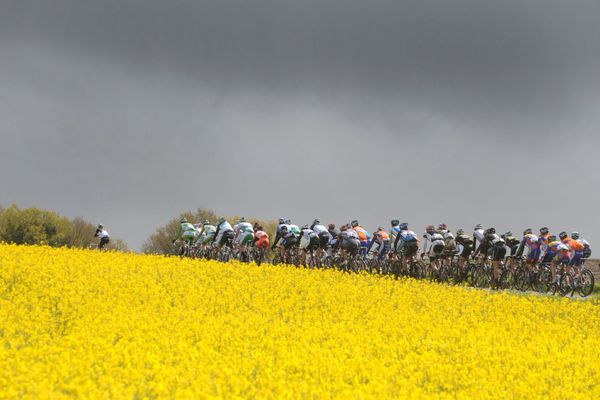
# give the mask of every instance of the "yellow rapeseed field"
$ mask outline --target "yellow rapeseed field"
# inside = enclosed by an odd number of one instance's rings
[[[414,281],[269,266],[261,267],[119,253],[0,245],[0,398],[8,398],[228,398],[479,398],[600,398],[600,307],[588,302],[487,292]]]

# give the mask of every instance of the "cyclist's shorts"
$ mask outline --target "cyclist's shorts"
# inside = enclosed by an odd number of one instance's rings
[[[255,244],[255,245],[257,248],[261,248],[265,250],[268,250],[270,243],[269,238],[265,236],[264,236],[258,240]]]
[[[210,235],[204,235],[201,239],[201,243],[204,244],[210,244],[212,241],[214,237],[214,233]]]
[[[356,255],[358,251],[361,246],[361,243],[357,240],[342,240],[342,249],[348,252],[352,255]]]
[[[319,236],[319,244],[322,249],[327,249],[329,244],[330,236],[327,232],[322,232]]]
[[[254,235],[253,232],[248,231],[250,232],[240,232],[240,233],[236,239],[236,243],[238,244],[247,245],[252,243],[254,239]]]
[[[581,252],[577,251],[579,252],[574,252],[574,254],[571,260],[570,261],[570,265],[577,266],[581,266],[583,263],[583,252]]]
[[[405,242],[403,246],[402,247],[404,251],[404,255],[407,257],[411,257],[416,255],[418,250],[418,246],[417,242]]]
[[[225,244],[226,243],[231,244],[231,243],[233,240],[234,236],[234,232],[232,231],[228,231],[224,232],[218,244],[221,246]]]
[[[439,243],[441,244],[434,244],[432,247],[431,252],[433,256],[437,256],[441,255],[445,247],[445,244],[443,243]]]
[[[293,236],[284,239],[281,244],[284,248],[285,249],[287,250],[296,245],[297,241],[297,239]]]
[[[195,242],[196,236],[193,232],[191,233],[184,232],[182,238],[185,241],[189,243]]]
[[[506,253],[506,249],[504,245],[498,245],[493,247],[494,251],[493,252],[492,260],[495,261],[500,261],[505,258]]]
[[[473,250],[471,246],[463,246],[463,250],[461,253],[461,257],[465,258],[469,258]]]
[[[527,259],[526,261],[530,263],[538,261],[540,254],[540,248],[538,247],[536,248],[531,250],[527,257]]]
[[[317,236],[313,236],[309,238],[307,238],[303,236],[300,241],[300,248],[308,250],[314,250],[318,247],[320,242],[318,237]]]
[[[547,264],[551,263],[555,256],[555,254],[550,252],[547,252],[544,256],[541,262],[543,264]]]

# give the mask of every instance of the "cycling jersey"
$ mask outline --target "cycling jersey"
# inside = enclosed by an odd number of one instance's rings
[[[229,222],[225,221],[218,225],[215,233],[215,237],[214,241],[218,242],[216,243],[222,244],[221,242],[226,233],[227,237],[231,237],[231,239],[233,239],[234,233],[233,229]]]
[[[424,240],[423,247],[423,253],[430,253],[432,249],[434,240],[435,241],[441,241],[441,244],[444,244],[443,236],[437,232],[431,233],[426,232],[423,236]]]
[[[318,224],[314,224],[309,228],[311,229],[318,235],[320,235],[324,233],[327,233],[329,236],[329,233],[327,229],[324,225]]]
[[[233,227],[233,228],[236,234],[237,235],[238,235],[242,232],[253,232],[253,225],[247,222],[240,222]]]
[[[480,247],[485,238],[485,234],[483,229],[478,229],[473,231],[473,242],[476,248],[477,244],[478,241],[479,243]]]
[[[204,225],[201,230],[200,232],[200,236],[199,240],[204,244],[208,244],[215,236],[216,231],[216,227],[212,225]]]
[[[319,244],[319,239],[317,234],[311,229],[302,229],[300,235],[300,248],[308,250],[313,250],[317,248]]]
[[[462,257],[467,258],[469,257],[473,250],[473,237],[470,236],[465,234],[461,234],[461,235],[456,236],[455,240],[458,245],[458,249]]]
[[[403,230],[398,233],[394,243],[394,247],[398,252],[403,251],[411,253],[409,254],[405,254],[411,256],[415,254],[418,248],[418,240],[417,235],[413,231],[407,230]]]
[[[539,258],[540,252],[539,239],[536,235],[532,234],[527,234],[523,236],[517,252],[517,256],[519,257],[523,254],[523,250],[526,248],[528,249],[527,262],[531,263],[536,262]]]
[[[556,255],[556,260],[560,263],[566,264],[570,263],[571,257],[571,252],[568,246],[561,242],[557,241],[550,243],[549,246]]]
[[[520,242],[516,237],[510,236],[506,236],[505,239],[506,246],[508,246],[511,251],[511,256],[514,256],[518,249]]]
[[[444,238],[442,234],[436,232],[435,234],[429,235],[428,239],[431,244],[429,248],[428,254],[430,259],[434,259],[442,253],[445,247],[445,243]]]
[[[254,234],[254,242],[256,247],[259,248],[266,250],[269,248],[270,244],[269,240],[269,236],[266,232],[258,230]]]
[[[389,246],[390,240],[389,236],[387,232],[383,230],[375,231],[367,249],[368,253],[376,242],[378,245],[378,253],[380,258],[384,256],[389,250]]]
[[[571,255],[571,265],[581,266],[583,259],[584,244],[577,240],[567,237],[562,242],[569,247],[572,252]]]
[[[106,237],[107,239],[109,236],[108,232],[104,229],[102,228],[98,228],[96,231],[94,236],[99,238],[102,239]]]
[[[190,223],[181,223],[175,239],[176,240],[181,238],[188,241],[191,240],[195,239],[197,234],[196,228]]]
[[[240,222],[233,227],[235,234],[234,242],[238,244],[249,244],[253,242],[254,238],[254,230],[252,224],[245,222]]]
[[[363,228],[361,226],[357,226],[352,228],[357,234],[361,244],[361,246],[366,247],[367,247],[368,244],[371,238],[370,234]]]
[[[401,226],[397,225],[392,227],[389,233],[390,241],[391,243],[395,243],[398,241],[396,240],[399,233],[401,232],[400,227]],[[395,248],[395,245],[394,246]]]
[[[300,234],[300,230],[298,226],[291,224],[293,225],[288,225],[288,230],[294,234],[297,238]]]

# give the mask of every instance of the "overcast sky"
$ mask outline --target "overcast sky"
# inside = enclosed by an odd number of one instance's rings
[[[206,207],[221,213],[272,218],[289,217],[300,225],[320,216],[322,221],[339,223],[358,218],[369,231],[394,217],[408,222],[419,233],[428,222],[470,229],[477,223],[515,232],[547,225],[556,231],[579,229],[591,242],[600,242],[598,208],[600,189],[597,163],[600,147],[600,2],[571,0],[410,0],[280,0],[50,1],[0,0],[0,204],[34,205],[105,224],[111,234],[124,239],[136,250],[155,229],[182,211]]]

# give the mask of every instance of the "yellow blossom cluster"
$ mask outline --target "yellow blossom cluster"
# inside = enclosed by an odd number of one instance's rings
[[[29,246],[0,245],[0,398],[64,398],[73,397],[114,399],[172,398],[268,398],[272,399],[355,398],[544,398],[581,399],[600,398],[600,306],[590,302],[489,292],[415,281],[283,267],[231,264],[155,256]]]

